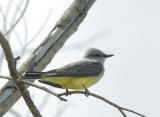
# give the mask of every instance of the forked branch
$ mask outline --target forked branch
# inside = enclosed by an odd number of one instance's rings
[[[127,115],[123,112],[126,111],[133,113],[142,117],[147,117],[144,115],[134,111],[120,106],[110,101],[103,97],[93,93],[89,92],[88,91],[88,95],[94,97],[103,101],[113,106],[119,110],[123,116],[123,117],[127,117]],[[30,82],[28,81],[23,80],[20,82],[24,82],[22,83],[29,85],[33,87],[38,88],[51,94],[55,96],[61,100],[64,101],[68,101],[65,99],[61,97],[66,95],[66,92],[58,94],[59,93],[54,92],[51,90],[43,86],[38,85]],[[70,95],[75,94],[84,94],[87,92],[83,91],[69,91],[69,93]],[[0,76],[0,78],[11,80],[13,79],[10,77],[4,76]]]
[[[22,85],[24,84],[20,84],[17,79],[18,79],[16,67],[16,61],[13,56],[10,46],[8,42],[5,38],[1,33],[0,31],[0,43],[2,47],[5,54],[8,65],[9,70],[10,74],[10,76],[11,76],[13,80],[16,85],[16,86],[19,90],[28,107],[33,115],[34,116],[41,117],[41,116],[38,110],[34,104],[31,98],[30,97],[29,93],[26,88]]]

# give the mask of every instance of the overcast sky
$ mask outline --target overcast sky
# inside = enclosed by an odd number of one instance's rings
[[[44,71],[53,69],[74,61],[82,59],[84,53],[88,48],[93,47],[100,49],[106,53],[116,55],[105,61],[105,73],[102,79],[95,85],[88,89],[89,91],[98,94],[123,107],[128,108],[143,114],[149,117],[156,117],[160,116],[160,70],[160,20],[160,2],[156,0],[97,0],[89,12],[86,18],[75,34],[71,36],[62,49],[58,53]],[[68,101],[67,102],[63,102],[52,96],[38,89],[32,88],[28,88],[31,94],[35,103],[39,107],[45,101],[46,105],[41,106],[40,111],[44,117],[51,117],[55,116],[60,117],[101,117],[122,117],[121,113],[115,108],[93,97],[86,97],[83,95],[73,95],[67,97]],[[24,45],[25,42],[24,35],[25,30],[23,25],[26,21],[28,34],[27,37],[29,42],[44,22],[50,12],[50,17],[42,31],[33,43],[29,44],[27,52],[20,62],[19,65],[24,61],[46,36],[53,27],[59,18],[72,2],[74,0],[43,0],[39,1],[30,1],[29,5],[26,12],[25,17],[16,28]],[[25,117],[28,109],[24,102],[21,98],[13,107],[12,109],[18,111],[20,115]],[[12,48],[16,57],[20,53],[18,53],[21,48],[16,40],[14,40],[15,36],[13,34],[11,39]],[[4,63],[1,72],[2,75],[7,75],[7,67]],[[66,91],[61,89],[51,88],[57,92],[61,92]],[[139,117],[127,112],[128,117]],[[2,87],[6,80],[0,80],[0,84]],[[13,116],[9,111],[4,117]],[[38,82],[34,82],[39,84]]]

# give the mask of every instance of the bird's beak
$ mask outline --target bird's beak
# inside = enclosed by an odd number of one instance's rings
[[[108,58],[114,56],[113,54],[105,54],[105,56],[103,57]]]

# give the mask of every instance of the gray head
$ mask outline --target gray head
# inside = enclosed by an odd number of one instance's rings
[[[101,50],[94,48],[89,48],[91,49],[87,50],[84,56],[84,58],[92,60],[97,60],[95,61],[99,62],[103,64],[106,58],[108,58],[114,55],[110,54],[106,54],[101,51]]]

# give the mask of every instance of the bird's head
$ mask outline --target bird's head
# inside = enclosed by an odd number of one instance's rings
[[[84,58],[92,60],[97,60],[95,61],[99,62],[103,64],[106,58],[112,57],[114,55],[110,54],[106,54],[100,50],[95,48],[89,48],[91,49],[87,50],[84,56]]]

